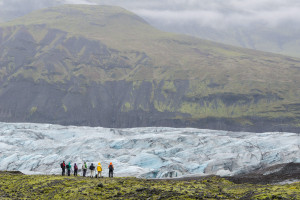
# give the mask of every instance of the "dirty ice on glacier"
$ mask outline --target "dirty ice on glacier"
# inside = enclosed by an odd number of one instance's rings
[[[130,176],[152,178],[175,177],[212,174],[221,175],[232,175],[251,171],[251,170],[272,165],[291,162],[300,162],[300,135],[296,133],[271,132],[267,133],[234,132],[185,128],[150,127],[146,128],[115,129],[96,127],[87,127],[65,126],[46,124],[12,123],[0,123],[0,170],[19,170],[28,174],[38,173],[43,174],[61,174],[60,163],[64,160],[72,164],[77,163],[80,169],[83,161],[96,164],[101,161],[104,171],[104,175],[109,172],[106,166],[111,162],[115,165],[115,176]]]

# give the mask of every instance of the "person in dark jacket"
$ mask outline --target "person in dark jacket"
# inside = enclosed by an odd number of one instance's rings
[[[71,166],[70,161],[69,164],[65,167],[67,168],[67,172],[68,176],[70,176],[71,170]]]
[[[90,177],[94,177],[95,175],[94,176],[95,170],[95,166],[93,164],[92,162],[89,168],[91,172],[91,173]]]
[[[75,162],[74,167],[74,176],[77,176],[78,168],[77,164]]]
[[[63,177],[65,174],[65,169],[66,167],[65,162],[64,160],[62,164],[61,162],[62,175]]]
[[[109,177],[113,177],[113,173],[114,169],[112,162],[111,162],[108,167],[109,171]]]

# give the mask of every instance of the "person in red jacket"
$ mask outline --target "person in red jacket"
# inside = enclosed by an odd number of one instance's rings
[[[114,168],[112,162],[111,162],[108,167],[109,171],[109,177],[113,177],[113,172]]]
[[[61,162],[62,174],[63,177],[65,174],[65,169],[66,167],[65,162],[64,160],[62,164]]]

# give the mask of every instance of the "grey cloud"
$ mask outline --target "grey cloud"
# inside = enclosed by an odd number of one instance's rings
[[[190,23],[217,28],[227,27],[233,25],[239,25],[246,26],[252,23],[260,23],[269,26],[276,26],[284,23],[294,21],[298,23],[300,20],[300,1],[296,0],[225,0],[227,1],[221,0],[50,0],[0,0],[1,7],[0,8],[0,12],[5,13],[8,15],[16,15],[20,16],[36,9],[62,4],[93,4],[116,5],[126,8],[136,13],[152,23],[157,24],[157,23],[170,25],[173,24],[183,24]]]
[[[293,21],[300,22],[300,2],[295,1],[263,0],[232,0],[224,1],[214,0],[206,1],[208,0],[198,1],[194,0],[178,1],[167,0],[161,2],[161,5],[157,5],[151,9],[144,7],[134,7],[133,11],[151,21],[155,21],[159,20],[168,23],[187,23],[194,22],[200,25],[207,26],[212,26],[213,28],[220,27],[224,27],[234,25],[243,25],[247,26],[251,23],[261,23],[270,26],[276,26],[287,21]]]
[[[92,1],[86,0],[63,0],[65,1],[61,1],[65,4],[82,4],[93,5],[97,5],[97,3]]]
[[[159,21],[166,24],[178,23],[182,24],[187,23],[196,23],[203,26],[224,27],[234,25],[243,25],[247,26],[251,23],[261,23],[270,26],[276,26],[287,21],[293,21],[300,22],[300,1],[294,0],[288,0],[284,1],[280,0],[203,0],[151,0],[153,1],[145,0],[94,0],[93,2],[100,4],[106,4],[119,5],[128,9],[134,12],[150,21],[154,22]]]
[[[52,1],[46,0],[0,0],[0,16],[6,21],[22,16],[26,14],[35,10],[44,8],[57,5],[60,4],[60,0],[50,0]]]

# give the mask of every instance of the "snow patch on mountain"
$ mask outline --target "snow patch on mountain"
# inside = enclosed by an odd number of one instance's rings
[[[108,164],[113,161],[116,176],[132,176],[150,178],[177,177],[195,175],[207,175],[211,174],[224,175],[233,175],[272,165],[291,162],[300,162],[300,135],[296,133],[281,133],[277,132],[261,133],[234,132],[185,128],[177,128],[155,127],[143,128],[115,129],[96,127],[87,127],[65,126],[46,124],[14,123],[0,123],[0,170],[19,170],[29,174],[60,174],[60,163],[64,160],[72,164],[77,163],[81,167],[83,161],[96,164],[100,161],[104,169],[103,174],[108,174]]]

